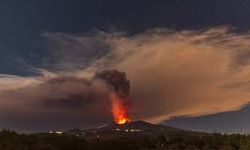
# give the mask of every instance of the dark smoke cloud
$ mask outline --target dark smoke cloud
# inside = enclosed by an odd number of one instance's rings
[[[100,72],[97,72],[93,79],[100,79],[104,80],[107,84],[111,86],[113,90],[119,93],[119,95],[128,96],[129,96],[129,91],[130,85],[125,72],[117,71],[119,70],[105,70]]]
[[[35,86],[34,85],[28,86],[4,92],[1,96],[2,100],[4,98],[6,102],[1,106],[0,119],[2,121],[1,128],[14,128],[22,131],[31,130],[35,131],[47,129],[68,129],[74,127],[82,128],[87,126],[102,125],[103,123],[112,121],[110,94],[114,93],[121,94],[128,94],[129,88],[125,73],[117,70],[106,70],[99,72],[90,79],[73,76],[58,76],[47,79]]]

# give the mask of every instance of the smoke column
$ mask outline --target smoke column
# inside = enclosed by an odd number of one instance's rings
[[[95,76],[94,78],[96,79],[100,79],[106,82],[110,88],[114,91],[111,95],[110,97],[112,104],[111,111],[113,115],[115,123],[122,124],[129,122],[130,122],[130,120],[128,116],[128,107],[130,103],[129,94],[129,81],[127,80],[125,72],[123,72],[116,70],[103,70],[105,71],[98,72]]]

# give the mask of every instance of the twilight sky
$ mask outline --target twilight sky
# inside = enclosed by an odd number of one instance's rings
[[[0,114],[0,128],[9,128],[21,131],[44,131],[55,129],[81,128],[102,125],[113,120],[110,111],[109,95],[111,91],[102,83],[92,79],[96,72],[107,69],[115,69],[126,72],[130,85],[131,104],[129,113],[132,119],[141,119],[155,123],[161,123],[173,126],[195,130],[226,132],[250,132],[250,121],[246,121],[241,127],[235,120],[247,118],[244,110],[249,110],[248,106],[250,94],[250,47],[250,0],[188,0],[160,0],[156,1],[128,0],[124,1],[112,0],[45,0],[41,1],[29,0],[0,0]],[[203,122],[207,123],[192,124],[192,119]],[[232,121],[228,121],[228,113],[233,114]]]

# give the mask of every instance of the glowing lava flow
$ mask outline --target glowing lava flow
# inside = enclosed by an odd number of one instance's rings
[[[131,121],[130,120],[128,117],[127,109],[125,105],[123,104],[121,99],[118,96],[114,95],[113,95],[111,96],[112,100],[112,112],[114,119],[114,121],[118,124],[124,124]]]

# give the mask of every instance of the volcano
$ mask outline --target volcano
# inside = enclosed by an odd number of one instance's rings
[[[95,137],[102,138],[109,138],[119,136],[126,136],[124,137],[133,136],[153,136],[166,135],[164,136],[173,135],[177,135],[187,133],[193,133],[193,132],[175,128],[156,124],[152,124],[144,121],[130,121],[132,122],[124,123],[125,124],[110,123],[103,126],[97,128],[85,129],[75,129],[64,132],[67,134],[78,136],[82,136],[86,138],[97,138]]]

